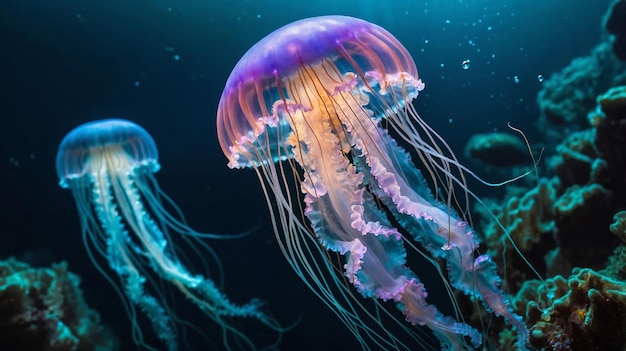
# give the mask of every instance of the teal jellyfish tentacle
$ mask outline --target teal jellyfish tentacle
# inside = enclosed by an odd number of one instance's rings
[[[213,281],[200,274],[193,274],[178,261],[169,247],[162,231],[144,207],[139,192],[138,187],[134,186],[134,177],[120,178],[124,189],[131,189],[125,193],[128,198],[128,203],[132,204],[131,213],[127,213],[125,217],[135,226],[142,228],[141,232],[149,234],[150,239],[140,238],[144,247],[148,250],[146,254],[154,271],[162,276],[167,280],[179,283],[195,295],[187,297],[205,312],[217,319],[217,316],[251,317],[256,318],[270,326],[277,325],[271,319],[258,309],[263,303],[256,299],[242,305],[233,304],[218,288]],[[134,176],[140,177],[141,173]]]
[[[124,284],[127,294],[134,303],[138,305],[143,312],[148,316],[152,323],[152,327],[158,338],[164,341],[170,351],[174,351],[178,349],[178,345],[176,340],[175,333],[172,328],[171,320],[167,312],[154,296],[146,294],[143,288],[145,284],[146,278],[142,276],[136,271],[129,271],[124,277],[125,282]]]
[[[135,251],[139,250],[138,246],[133,243],[124,226],[111,192],[112,184],[107,176],[98,176],[93,178],[94,185],[93,190],[93,203],[96,214],[100,221],[103,228],[108,235],[107,240],[107,254],[110,266],[121,278],[127,297],[145,313],[151,321],[154,332],[167,346],[169,351],[175,351],[178,347],[174,330],[169,316],[167,312],[158,300],[144,291],[144,287],[146,280],[135,267],[133,261],[126,251],[128,245]]]

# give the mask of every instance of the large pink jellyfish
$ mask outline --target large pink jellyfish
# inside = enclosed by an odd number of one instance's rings
[[[346,285],[347,279],[362,296],[396,301],[410,324],[428,326],[439,339],[444,350],[469,349],[465,336],[475,348],[481,344],[481,334],[469,325],[441,313],[428,302],[424,285],[406,264],[405,243],[416,239],[432,256],[446,260],[449,281],[452,286],[482,301],[490,311],[505,318],[517,328],[519,347],[524,349],[527,339],[527,327],[511,309],[500,289],[494,263],[488,256],[475,254],[479,244],[467,223],[452,210],[455,183],[464,187],[464,170],[445,143],[420,117],[410,103],[424,87],[412,58],[400,42],[383,28],[359,19],[341,16],[325,16],[298,21],[278,29],[253,46],[239,61],[228,78],[217,110],[217,127],[219,140],[231,168],[251,167],[257,172],[267,199],[276,238],[286,258],[297,273],[351,330],[365,349],[409,349],[415,347],[391,333],[379,318],[380,311],[369,314]],[[411,159],[412,155],[424,164],[445,202],[439,201],[432,195],[427,183]],[[385,121],[414,152],[411,156],[394,140],[383,126]],[[337,267],[327,250],[343,255],[343,267]],[[304,207],[299,201],[304,193]]]

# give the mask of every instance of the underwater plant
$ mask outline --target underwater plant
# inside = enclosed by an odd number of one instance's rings
[[[403,45],[385,29],[363,20],[342,16],[325,16],[300,20],[278,29],[255,44],[238,62],[227,80],[217,111],[217,129],[220,144],[231,168],[253,168],[259,177],[268,205],[276,239],[286,259],[299,276],[340,319],[357,338],[363,349],[414,349],[414,345],[396,335],[381,322],[380,315],[395,316],[387,304],[376,301],[374,313],[367,310],[347,282],[364,297],[395,302],[411,325],[426,325],[435,334],[444,350],[470,349],[465,336],[474,348],[481,346],[481,332],[451,316],[445,316],[429,303],[425,285],[418,278],[419,267],[408,268],[406,247],[418,250],[412,241],[419,243],[434,266],[437,258],[445,261],[450,285],[482,302],[489,311],[508,320],[517,329],[519,349],[526,349],[528,328],[512,310],[499,285],[494,263],[488,255],[477,255],[479,243],[464,214],[455,212],[457,185],[466,199],[474,195],[465,183],[465,176],[470,172],[460,164],[447,144],[419,115],[411,103],[424,87],[412,57]],[[413,341],[427,348],[420,335],[397,320]],[[414,163],[414,157],[427,169],[435,194]],[[392,137],[392,132],[409,149],[411,154]]]

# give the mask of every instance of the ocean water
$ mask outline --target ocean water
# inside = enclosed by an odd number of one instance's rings
[[[123,350],[134,350],[127,317],[111,286],[93,267],[82,246],[78,217],[71,194],[59,187],[54,166],[56,150],[64,134],[79,124],[101,118],[119,117],[135,121],[151,133],[159,147],[162,170],[156,175],[163,189],[178,203],[192,226],[202,232],[233,233],[255,229],[244,239],[211,242],[225,266],[225,292],[238,303],[255,296],[267,302],[267,308],[284,326],[299,321],[292,330],[284,334],[281,350],[356,350],[359,346],[344,326],[296,277],[276,247],[263,195],[253,170],[230,170],[217,142],[215,123],[217,104],[230,71],[249,47],[276,28],[302,18],[330,14],[352,15],[377,24],[394,34],[413,55],[426,89],[414,103],[419,114],[439,132],[460,156],[467,140],[475,133],[507,130],[507,121],[524,130],[532,142],[542,143],[534,124],[540,115],[535,100],[544,79],[568,64],[575,57],[585,55],[600,40],[602,15],[606,12],[609,0],[549,0],[533,2],[503,0],[357,1],[261,1],[66,0],[55,1],[3,0],[0,4],[0,238],[0,258],[32,256],[41,264],[66,260],[70,270],[80,275],[87,302],[120,339]],[[209,333],[214,326],[181,300],[180,312]],[[192,332],[183,350],[204,350],[200,339]],[[253,337],[272,340],[268,332],[242,322]],[[159,348],[147,322],[142,319],[147,339]]]

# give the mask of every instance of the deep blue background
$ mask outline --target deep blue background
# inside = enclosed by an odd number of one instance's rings
[[[218,99],[230,70],[247,49],[267,33],[296,19],[323,14],[340,14],[356,16],[377,23],[398,37],[413,55],[426,88],[415,103],[418,112],[460,153],[472,133],[505,130],[507,121],[522,128],[538,143],[533,125],[539,114],[534,100],[541,86],[537,75],[547,78],[577,56],[585,55],[599,41],[602,16],[609,0],[474,1],[322,1],[301,3],[292,0],[226,1],[218,5],[216,1],[110,0],[3,0],[0,4],[0,234],[0,257],[21,256],[32,250],[46,261],[68,260],[70,269],[81,276],[88,303],[101,312],[105,323],[111,326],[129,351],[135,349],[129,342],[129,323],[113,291],[91,266],[80,241],[80,229],[71,193],[58,188],[53,159],[59,142],[70,129],[81,123],[100,118],[119,117],[135,120],[150,132],[159,146],[162,169],[157,176],[163,189],[177,201],[195,229],[214,232],[238,232],[260,224],[261,228],[247,239],[210,243],[218,250],[226,268],[226,290],[233,300],[242,302],[255,295],[267,301],[277,317],[286,324],[302,316],[302,322],[284,338],[285,350],[324,349],[350,349],[357,346],[347,331],[303,285],[281,257],[268,224],[267,210],[254,171],[229,169],[216,141],[214,122]],[[470,60],[470,69],[463,70],[461,61]]]

